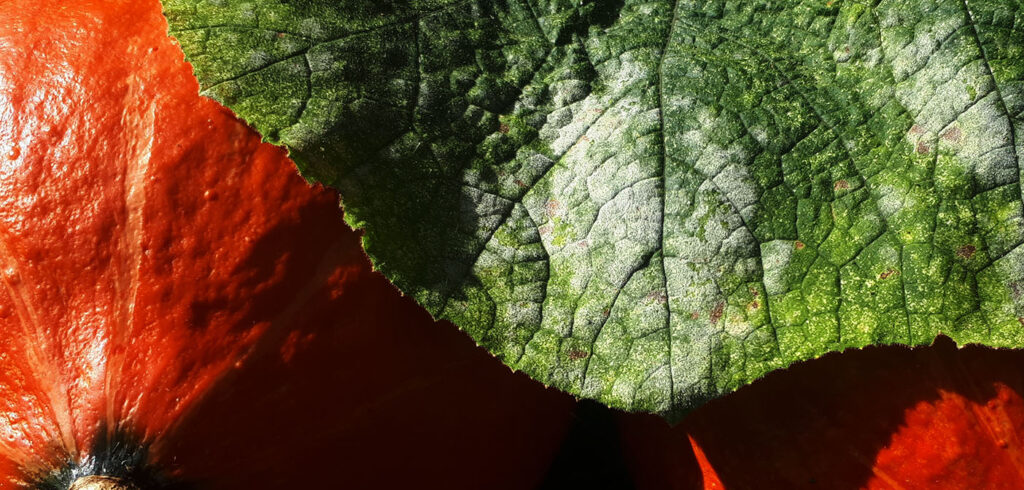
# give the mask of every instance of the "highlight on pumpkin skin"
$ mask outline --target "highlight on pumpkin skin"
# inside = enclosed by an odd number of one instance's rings
[[[95,7],[100,15],[82,19],[64,18],[45,5],[34,9],[35,16],[9,15],[6,21],[23,24],[38,36],[37,42],[5,43],[13,61],[3,71],[35,75],[9,80],[3,88],[11,116],[4,118],[4,136],[23,148],[18,159],[5,166],[0,197],[0,252],[7,273],[4,283],[15,314],[9,340],[26,345],[24,365],[35,368],[37,400],[50,408],[47,434],[75,458],[95,443],[97,423],[118,431],[130,419],[145,441],[158,438],[151,428],[166,428],[242,361],[290,305],[285,293],[299,289],[323,254],[345,236],[307,227],[340,218],[331,208],[336,197],[325,191],[310,191],[289,169],[281,152],[263,144],[212,102],[201,100],[179,53],[161,35],[158,13],[150,11],[150,29],[127,41],[103,32],[119,29],[112,4]],[[61,34],[84,37],[82,46],[69,52]],[[104,51],[122,52],[143,62],[138,68]],[[357,251],[331,267],[358,267]],[[209,189],[217,193],[217,201],[207,198]],[[299,234],[292,241],[281,238],[290,233]],[[87,110],[91,104],[111,110]],[[20,32],[18,24],[2,31]]]
[[[497,488],[528,488],[540,479],[568,427],[573,400],[509,372],[454,328],[440,326],[371,270],[354,233],[344,226],[335,193],[307,186],[280,149],[265,144],[229,111],[200,96],[189,66],[170,38],[157,1],[16,2],[0,8],[0,148],[12,148],[0,162],[0,486],[100,485],[99,480],[78,480],[89,475],[121,476],[109,461],[131,461],[152,480],[144,488],[177,488],[194,481],[213,488],[266,488],[281,485],[317,485],[309,464],[352,464],[346,475],[358,486],[382,480],[397,487],[432,478],[468,489],[490,481]],[[445,476],[466,465],[463,481]],[[498,455],[481,449],[500,439]],[[381,475],[384,463],[405,469]],[[423,460],[432,448],[444,461]]]

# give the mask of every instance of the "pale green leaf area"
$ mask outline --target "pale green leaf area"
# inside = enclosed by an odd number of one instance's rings
[[[940,332],[960,342],[1024,348],[1024,223],[1020,155],[1024,150],[1024,6],[1020,0],[784,0],[710,1],[450,0],[165,0],[166,14],[207,95],[230,107],[272,141],[287,146],[305,178],[339,189],[350,225],[365,230],[365,248],[383,273],[437,317],[451,320],[510,366],[548,384],[619,408],[677,416],[780,368],[833,351],[879,344],[929,344]]]

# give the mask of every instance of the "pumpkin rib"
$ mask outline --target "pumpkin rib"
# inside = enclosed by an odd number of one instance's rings
[[[61,439],[54,412],[48,403],[43,402],[48,396],[37,373],[25,367],[35,366],[39,364],[26,360],[26,350],[32,351],[33,343],[18,343],[18,335],[0,335],[0,347],[3,361],[0,365],[0,377],[5,391],[22,393],[21,397],[14,399],[4,397],[0,399],[3,414],[2,419],[9,432],[6,437],[0,438],[0,468],[4,466],[4,458],[12,465],[29,466],[38,462],[39,454],[31,452],[32,447],[43,444],[47,441]],[[0,332],[5,333],[23,329],[23,322],[9,305],[14,303],[5,284],[0,290]],[[9,415],[19,413],[29,415],[19,420],[13,420]],[[0,475],[7,474],[4,470],[0,470]]]
[[[106,402],[106,423],[109,428],[117,427],[114,407],[114,387],[118,385],[124,360],[122,353],[128,346],[127,340],[133,338],[135,331],[135,308],[138,298],[139,279],[144,245],[143,214],[146,203],[146,179],[152,159],[152,149],[155,136],[154,126],[156,106],[151,99],[140,116],[135,117],[134,122],[124,124],[133,131],[128,137],[129,141],[144,141],[140,151],[138,144],[134,145],[137,154],[127,156],[123,181],[124,211],[127,218],[120,243],[125,260],[116,262],[118,266],[127,265],[127,271],[120,271],[116,285],[115,297],[124,298],[118,302],[117,321],[111,335],[104,390]],[[129,87],[137,87],[140,82],[129,83]],[[125,119],[133,112],[125,111]],[[143,99],[137,96],[132,98]]]
[[[44,365],[43,374],[49,373],[55,376],[59,371],[52,359],[41,347],[49,345],[39,320],[20,279],[20,267],[12,254],[4,236],[4,230],[0,227],[0,258],[3,262],[4,271],[0,275],[14,306],[23,338],[32,339],[25,342],[28,365],[40,370]],[[45,383],[45,378],[33,376],[47,400],[44,405],[48,410],[58,434],[59,439],[73,455],[75,451],[74,430],[67,406],[66,398],[61,396],[56,382]]]

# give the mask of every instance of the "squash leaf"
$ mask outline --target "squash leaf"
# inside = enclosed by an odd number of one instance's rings
[[[437,317],[453,321],[510,366],[558,388],[628,410],[657,412],[672,418],[794,362],[872,344],[929,345],[940,332],[961,343],[1024,347],[1024,219],[1020,157],[1024,149],[1024,5],[1018,0],[745,1],[637,0],[304,0],[164,0],[165,12],[207,95],[229,106],[272,142],[288,147],[302,175],[340,190],[349,225],[365,230],[364,246],[377,268]]]

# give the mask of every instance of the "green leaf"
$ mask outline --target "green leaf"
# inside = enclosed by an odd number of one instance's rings
[[[287,146],[304,177],[340,189],[349,224],[365,230],[364,246],[379,269],[436,316],[453,321],[506,363],[556,387],[618,407],[676,416],[794,362],[849,348],[877,344],[929,344],[940,332],[961,343],[1024,347],[1024,219],[1020,157],[1024,149],[1024,5],[1018,0],[747,1],[519,0],[303,0],[164,0],[172,31],[193,63],[204,93],[229,106],[273,142]]]

